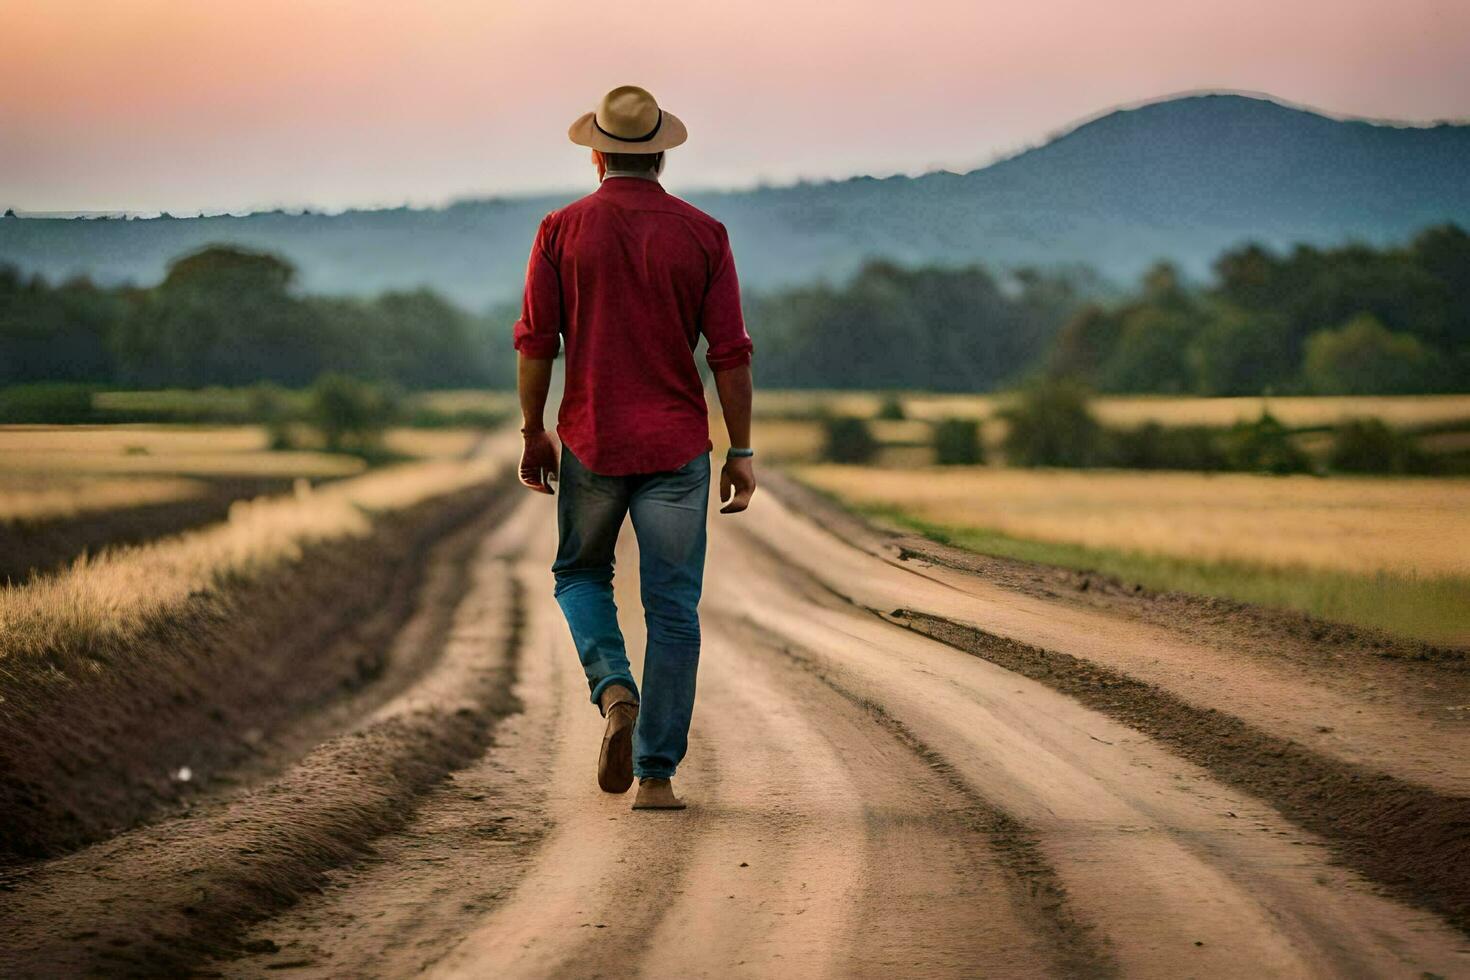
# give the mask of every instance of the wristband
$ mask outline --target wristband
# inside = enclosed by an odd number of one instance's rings
[[[750,458],[754,456],[755,452],[753,448],[742,448],[732,447],[727,450],[726,458]]]

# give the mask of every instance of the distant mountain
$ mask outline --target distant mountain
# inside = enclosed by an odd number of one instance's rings
[[[1352,238],[1380,245],[1403,239],[1425,225],[1449,221],[1470,225],[1470,125],[1404,126],[1331,118],[1264,99],[1222,94],[1184,97],[1108,113],[1033,149],[970,173],[848,180],[744,191],[694,193],[688,198],[728,224],[744,284],[758,289],[848,275],[867,257],[882,256],[905,262],[984,262],[994,266],[1088,264],[1110,278],[1130,279],[1157,258],[1169,258],[1198,275],[1221,250],[1251,240],[1279,247],[1300,241],[1333,245]],[[183,219],[0,219],[0,260],[56,278],[85,273],[100,282],[157,282],[170,258],[208,243],[231,242],[280,253],[299,266],[307,290],[362,294],[426,284],[475,309],[516,297],[531,237],[540,216],[569,200],[566,196],[469,200],[440,209],[355,211],[332,216],[282,213]]]

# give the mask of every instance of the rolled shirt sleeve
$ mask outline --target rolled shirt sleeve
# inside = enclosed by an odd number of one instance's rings
[[[514,348],[528,358],[545,360],[554,359],[560,350],[561,336],[562,304],[558,268],[548,252],[550,224],[554,215],[547,215],[538,229],[528,263],[521,314],[514,328]]]
[[[707,341],[706,359],[710,369],[717,372],[749,364],[754,347],[745,327],[740,301],[738,280],[726,230],[721,225],[718,245],[712,266],[712,271],[701,313],[700,331]]]

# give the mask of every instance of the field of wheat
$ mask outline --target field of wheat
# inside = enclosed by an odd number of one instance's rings
[[[1277,477],[1237,474],[1147,473],[1002,469],[982,467],[934,468],[912,471],[822,464],[799,469],[802,480],[858,505],[900,508],[929,523],[986,528],[1023,538],[1213,561],[1242,561],[1284,567],[1303,567],[1371,575],[1381,572],[1421,576],[1470,575],[1470,480]]]
[[[209,488],[199,480],[168,477],[152,478],[146,477],[99,478],[51,473],[0,473],[0,524],[7,522],[33,523],[71,518],[83,514],[95,514],[126,507],[177,502],[202,497]]]
[[[361,473],[365,464],[354,457],[306,451],[270,452],[266,432],[259,426],[204,427],[157,425],[124,425],[82,426],[38,425],[0,427],[0,473],[40,475],[170,475],[216,477],[332,478]]]
[[[125,425],[48,425],[0,426],[0,475],[39,480],[74,481],[82,476],[167,475],[214,477],[336,478],[360,473],[367,467],[356,457],[313,450],[309,433],[299,439],[306,448],[284,451],[270,450],[266,431],[260,426]],[[469,453],[483,433],[466,427],[442,429],[390,429],[384,434],[383,447],[392,454],[425,459],[457,457]]]
[[[1264,397],[1225,397],[1117,396],[1096,397],[1092,407],[1102,421],[1124,427],[1150,422],[1173,426],[1190,425],[1228,426],[1239,421],[1252,421],[1267,411],[1292,428],[1329,425],[1353,418],[1372,417],[1394,426],[1422,426],[1470,419],[1470,395],[1317,397],[1311,396]],[[757,415],[771,417],[810,417],[827,414],[873,417],[886,402],[897,402],[906,417],[929,420],[946,417],[989,419],[1015,401],[1015,395],[950,395],[946,394],[803,391],[761,391],[756,398]]]
[[[794,471],[802,480],[856,508],[977,552],[1108,573],[1156,588],[1196,592],[1293,609],[1441,643],[1470,644],[1470,479],[1272,477],[1246,474],[1141,473],[1109,471],[1010,470],[983,467],[902,469],[810,464]]]
[[[313,489],[301,483],[295,495],[235,502],[225,522],[173,537],[80,560],[67,570],[25,584],[0,588],[0,657],[24,651],[58,648],[77,635],[124,635],[159,617],[222,580],[263,575],[278,564],[295,560],[313,543],[370,533],[371,514],[403,509],[491,478],[499,467],[486,456],[465,460],[436,460],[392,466]]]

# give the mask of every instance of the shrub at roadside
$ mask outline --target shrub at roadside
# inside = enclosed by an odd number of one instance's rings
[[[1256,422],[1240,422],[1221,435],[1221,446],[1230,469],[1278,474],[1309,472],[1312,468],[1310,457],[1292,441],[1291,432],[1267,411]]]
[[[1352,419],[1336,429],[1327,460],[1331,469],[1341,472],[1391,474],[1424,473],[1432,471],[1432,462],[1418,447],[1413,437],[1395,430],[1377,418]]]
[[[959,418],[944,418],[934,424],[934,443],[937,463],[941,465],[968,465],[979,464],[985,462],[983,445],[981,441],[979,424],[976,420]]]
[[[1090,411],[1087,390],[1073,383],[1060,381],[1040,384],[1025,391],[1018,405],[1001,413],[1009,426],[1002,445],[1007,463],[1014,466],[1033,467],[1042,466],[1085,467],[1103,464],[1104,431]]]
[[[884,398],[874,417],[879,420],[894,421],[905,420],[907,416],[901,401],[897,396],[889,395]]]
[[[308,412],[309,419],[320,432],[329,451],[349,451],[374,453],[380,450],[382,433],[397,415],[397,400],[387,389],[338,374],[329,373],[319,377],[311,390]]]
[[[1109,440],[1109,464],[1126,469],[1216,471],[1228,469],[1229,463],[1220,445],[1220,430],[1205,426],[1167,426],[1151,421],[1135,428],[1111,430]]]
[[[827,461],[841,463],[864,463],[870,461],[876,452],[878,445],[866,420],[858,417],[848,416],[836,416],[826,420],[823,456]]]

